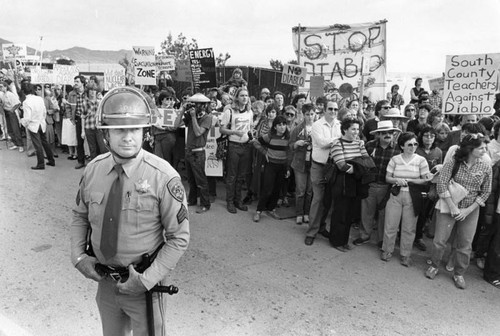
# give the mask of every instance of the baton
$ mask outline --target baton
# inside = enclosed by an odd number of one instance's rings
[[[161,286],[157,285],[145,293],[146,297],[146,302],[147,322],[148,326],[149,336],[155,336],[154,319],[153,307],[152,298],[152,292],[166,293],[170,295],[177,294],[179,290],[178,287],[172,285],[166,286]]]

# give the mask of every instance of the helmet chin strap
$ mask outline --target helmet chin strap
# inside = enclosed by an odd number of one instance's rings
[[[141,142],[141,145],[138,151],[134,154],[128,157],[125,157],[119,154],[115,151],[112,149],[106,136],[103,136],[103,141],[105,145],[106,148],[110,151],[113,156],[122,160],[128,160],[133,159],[137,157],[139,153],[142,148],[143,142]]]

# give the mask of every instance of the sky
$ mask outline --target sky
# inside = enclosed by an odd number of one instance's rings
[[[152,0],[52,0],[48,1],[25,0],[11,2],[0,11],[0,38],[39,49],[41,35],[43,50],[67,49],[76,46],[99,50],[131,50],[131,46],[154,46],[158,49],[170,32],[175,37],[180,33],[187,37],[196,39],[200,48],[213,48],[216,55],[228,52],[231,56],[226,65],[247,65],[269,67],[269,59],[278,59],[285,63],[296,58],[292,45],[292,26],[329,26],[337,23],[348,24],[387,20],[387,62],[388,72],[399,72],[429,74],[440,74],[444,71],[446,55],[457,54],[475,54],[500,52],[500,0],[482,0],[478,1],[462,0],[343,0],[272,1],[210,0],[170,0],[166,1]]]

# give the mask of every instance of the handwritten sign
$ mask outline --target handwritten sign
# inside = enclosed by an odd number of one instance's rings
[[[210,88],[216,86],[216,81],[215,62],[214,53],[212,48],[207,48],[205,49],[201,49],[189,50],[189,56],[191,68],[191,72],[193,77],[193,82],[196,89]]]
[[[317,98],[324,95],[324,77],[322,76],[311,76],[310,81],[310,91],[311,101],[314,102],[316,98]]]
[[[67,85],[73,85],[74,83],[74,78],[79,75],[79,69],[77,66],[73,65],[66,65],[54,64],[53,68],[54,78],[54,83],[56,84]]]
[[[108,91],[115,87],[118,87],[125,86],[125,69],[107,69],[104,73],[104,90]]]
[[[156,62],[157,70],[158,72],[163,71],[171,71],[175,70],[175,59],[173,56],[165,55],[156,55]]]
[[[133,46],[133,60],[135,79],[135,84],[140,85],[156,85],[156,64],[155,51],[154,47],[147,47]]]
[[[158,121],[156,123],[163,126],[168,127],[179,127],[181,120],[182,115],[180,110],[176,110],[171,108],[166,109],[160,108],[158,108],[159,114],[158,118],[157,116]]]
[[[31,83],[36,84],[49,83],[53,83],[55,82],[54,77],[54,71],[51,69],[42,69],[38,67],[31,67]]]
[[[289,64],[285,64],[283,68],[282,77],[282,84],[288,84],[297,86],[304,87],[307,73],[307,68],[297,65]]]
[[[309,87],[310,76],[325,76],[325,81],[329,81],[339,87],[343,84],[351,84],[355,92],[359,93],[359,87],[363,65],[363,55],[369,53],[369,68],[370,76],[364,76],[364,93],[373,100],[384,99],[386,82],[386,21],[355,24],[338,24],[322,27],[299,27],[292,28],[294,50],[300,54],[300,65],[307,68],[306,88]]]
[[[223,176],[223,169],[224,161],[216,159],[216,153],[217,145],[216,140],[220,135],[220,128],[217,124],[217,126],[213,126],[210,130],[207,138],[207,142],[205,148],[206,159],[205,166],[205,172],[207,176],[219,176],[219,177]]]
[[[444,77],[438,77],[440,78],[429,79],[428,81],[430,90],[433,91],[433,90],[442,91],[444,90]]]
[[[450,114],[490,114],[494,112],[493,106],[495,99],[495,93],[499,87],[500,54],[476,54],[474,55],[448,55],[446,58],[446,68],[444,81],[443,108],[443,113]]]
[[[27,52],[27,48],[25,44],[17,44],[9,43],[7,44],[2,44],[2,47],[3,59],[7,61],[11,61],[15,59],[22,59],[26,58]]]

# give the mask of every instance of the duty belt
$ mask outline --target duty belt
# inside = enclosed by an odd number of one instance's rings
[[[96,263],[95,268],[96,272],[102,276],[105,276],[117,281],[125,282],[129,276],[129,271],[127,267],[117,267]],[[142,256],[141,262],[134,266],[135,270],[139,273],[143,273],[150,265],[156,257],[162,247],[163,247],[164,243],[163,243],[150,255],[147,253]]]

